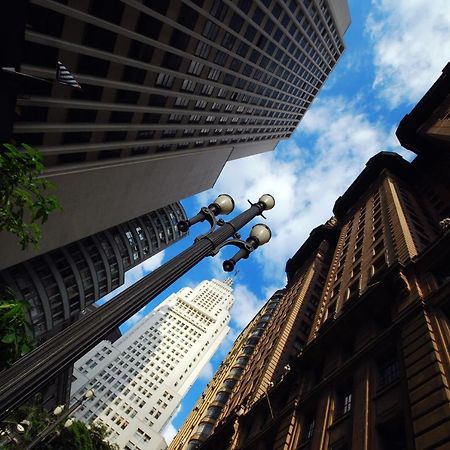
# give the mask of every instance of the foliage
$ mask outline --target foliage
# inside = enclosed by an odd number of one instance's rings
[[[49,412],[46,411],[39,406],[28,404],[18,408],[6,419],[0,424],[1,431],[6,430],[5,434],[10,438],[4,440],[0,446],[0,450],[10,450],[20,448],[20,444],[27,444],[33,441],[36,436],[51,424],[52,420],[54,420]],[[29,423],[24,427],[26,431],[22,434],[17,433],[16,426],[19,423],[24,423],[25,420]],[[12,438],[16,443],[11,442]]]
[[[75,421],[69,428],[63,428],[57,438],[50,443],[52,444],[51,449],[55,448],[69,450],[97,450],[94,446],[90,435],[90,431],[83,422],[79,421]]]
[[[39,177],[44,168],[41,154],[35,149],[22,143],[23,151],[18,150],[13,144],[2,144],[6,149],[0,149],[0,231],[13,232],[18,238],[23,251],[31,243],[36,249],[41,236],[40,224],[46,223],[50,213],[56,209],[61,209],[60,205],[55,196],[46,194],[46,192],[54,187],[48,180]]]
[[[93,424],[89,427],[82,422],[75,420],[69,428],[63,427],[67,417],[64,417],[54,431],[53,431],[42,441],[33,448],[37,450],[120,450],[116,444],[111,444],[107,441],[106,434],[106,427],[102,425]],[[2,430],[8,429],[9,442],[0,443],[0,450],[17,450],[28,445],[42,432],[54,424],[59,419],[39,406],[33,405],[24,405],[16,410],[7,420],[0,424]],[[21,436],[14,432],[14,428],[16,424],[26,422],[25,431]],[[12,442],[11,436],[17,442]]]
[[[91,438],[93,445],[94,450],[119,450],[118,445],[109,443],[107,440],[107,429],[105,425],[99,424],[91,424],[90,433],[91,431]]]
[[[14,292],[9,288],[4,288],[0,295],[0,371],[10,366],[17,360],[31,350],[35,343],[29,333],[31,326],[27,320],[26,312],[28,307],[27,302],[16,298]]]

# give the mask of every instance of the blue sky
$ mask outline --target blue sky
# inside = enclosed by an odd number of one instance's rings
[[[450,54],[450,10],[447,0],[349,0],[352,23],[344,38],[346,50],[305,116],[290,139],[280,143],[273,152],[228,163],[213,189],[182,201],[189,217],[194,215],[200,207],[213,201],[217,194],[224,192],[233,196],[237,209],[232,215],[247,208],[247,198],[255,202],[261,194],[270,193],[276,198],[276,207],[267,213],[267,223],[273,231],[273,240],[252,254],[250,258],[239,263],[234,285],[235,303],[232,311],[231,332],[182,403],[180,410],[167,431],[168,437],[181,425],[216,368],[230,348],[235,337],[274,291],[285,285],[285,261],[294,254],[313,228],[331,217],[334,202],[345,190],[363,168],[366,161],[373,155],[381,150],[396,151],[411,160],[412,155],[400,147],[395,137],[395,130],[402,117],[407,114],[438,77]],[[233,254],[234,248],[228,248],[215,257],[205,260],[169,288],[164,294],[126,323],[123,331],[139,321],[149,311],[170,294],[187,285],[193,286],[205,279],[226,277],[221,268],[221,262]],[[129,272],[126,279],[126,285],[134,282],[190,245],[196,236],[207,228],[203,224],[194,227],[187,238]],[[242,237],[246,237],[249,230],[243,230]]]

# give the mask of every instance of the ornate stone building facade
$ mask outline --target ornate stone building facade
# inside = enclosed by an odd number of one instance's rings
[[[450,267],[448,263],[450,256],[450,189],[449,178],[450,150],[447,137],[423,136],[418,127],[445,104],[449,89],[445,73],[398,128],[402,143],[420,154],[411,164],[392,153],[380,153],[372,158],[354,182],[335,203],[333,220],[315,230],[287,264],[288,283],[277,309],[260,338],[260,348],[253,353],[212,430],[200,439],[194,434],[182,445],[173,446],[173,450],[215,449],[383,450],[444,449],[450,446]],[[417,133],[407,133],[403,131],[415,123]],[[436,89],[441,92],[440,100],[432,96]]]

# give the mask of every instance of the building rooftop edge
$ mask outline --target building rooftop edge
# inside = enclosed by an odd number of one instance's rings
[[[286,272],[289,284],[296,272],[300,267],[311,255],[314,250],[317,249],[321,242],[324,240],[334,241],[338,236],[338,227],[327,222],[327,223],[314,228],[307,239],[293,256],[289,258],[286,264]]]
[[[397,175],[408,176],[408,170],[410,167],[410,163],[403,159],[402,155],[392,152],[382,151],[370,158],[365,167],[355,180],[336,201],[333,208],[333,212],[338,221],[342,220],[350,208],[357,200],[375,180],[384,169],[388,169]]]
[[[425,147],[429,147],[431,141],[438,151],[444,148],[444,146],[440,145],[438,141],[434,139],[426,137],[420,134],[419,129],[422,124],[428,120],[433,113],[441,104],[444,98],[450,95],[450,62],[442,69],[442,73],[439,77],[423,96],[410,112],[403,117],[396,131],[396,135],[401,145],[411,151],[417,154],[421,153]],[[448,144],[445,147],[448,151]]]
[[[351,23],[351,19],[350,12],[348,4],[348,0],[327,0],[327,3],[335,21],[338,31],[343,38]]]

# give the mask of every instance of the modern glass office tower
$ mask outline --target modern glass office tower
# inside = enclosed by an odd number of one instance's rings
[[[58,187],[57,194],[64,208],[64,214],[54,215],[45,226],[41,253],[66,244],[67,235],[76,240],[212,187],[226,161],[272,150],[279,141],[291,135],[344,50],[343,36],[350,22],[347,0],[238,0],[155,1],[89,0],[85,1],[21,0],[27,6],[13,7],[4,14],[15,14],[25,23],[22,39],[18,23],[7,35],[18,50],[5,65],[16,67],[22,72],[47,79],[53,83],[37,83],[11,107],[4,101],[5,115],[13,116],[12,140],[34,145],[43,152],[47,175]],[[81,90],[54,83],[56,62],[60,60],[83,86]],[[31,253],[18,254],[11,239],[0,237],[0,244],[5,250],[4,267],[26,259]],[[5,81],[0,89],[18,89]]]
[[[28,312],[34,335],[37,341],[43,341],[79,318],[81,311],[124,283],[126,271],[146,260],[185,236],[176,227],[177,222],[187,218],[181,203],[177,202],[95,234],[0,271],[0,283],[11,287],[19,298],[26,300],[29,306]]]
[[[177,293],[171,295],[134,327],[127,332],[113,344],[108,341],[101,342],[75,364],[72,392],[75,400],[90,387],[94,387],[97,396],[75,413],[77,418],[86,422],[94,421],[106,425],[109,433],[108,439],[126,450],[163,449],[167,446],[160,432],[167,425],[181,401],[205,365],[215,352],[229,330],[228,325],[230,318],[229,312],[233,302],[231,278],[223,282],[214,280],[204,281],[194,288],[183,288]]]

